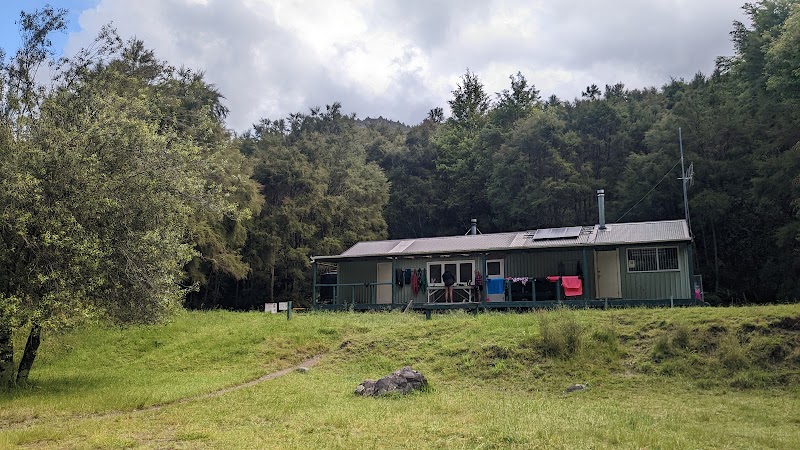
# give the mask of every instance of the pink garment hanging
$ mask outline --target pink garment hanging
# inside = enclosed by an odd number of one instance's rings
[[[562,281],[562,285],[564,289],[565,296],[580,296],[583,294],[582,287],[582,280],[577,276],[561,276]]]
[[[413,270],[412,273],[411,281],[412,287],[412,293],[415,297],[418,294],[419,290],[419,279],[417,270]]]
[[[547,276],[546,279],[550,282],[556,282],[562,277],[556,276]]]

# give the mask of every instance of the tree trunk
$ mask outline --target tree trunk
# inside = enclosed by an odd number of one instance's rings
[[[715,283],[715,293],[718,293],[720,284],[719,281],[719,269],[718,248],[716,234],[716,228],[713,222],[711,224],[713,244],[714,261]]]
[[[14,386],[14,359],[12,333],[11,327],[7,323],[2,323],[0,326],[0,390],[8,389]]]
[[[274,284],[275,268],[273,263],[270,267],[270,276],[269,297],[269,301],[270,303],[274,302]]]
[[[710,260],[708,254],[708,246],[707,248],[708,235],[707,230],[705,224],[704,224],[702,228],[702,233],[703,237],[702,241],[703,245],[703,250],[705,267],[707,268]]]
[[[16,383],[19,385],[26,383],[28,378],[29,373],[37,354],[38,349],[41,341],[41,328],[38,323],[34,323],[31,328],[17,373]]]

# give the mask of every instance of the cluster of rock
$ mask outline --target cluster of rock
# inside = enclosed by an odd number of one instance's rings
[[[427,385],[427,379],[419,372],[407,366],[389,375],[378,380],[365,380],[355,388],[355,395],[368,396],[379,396],[396,393],[403,394],[407,394],[415,390],[424,389]]]

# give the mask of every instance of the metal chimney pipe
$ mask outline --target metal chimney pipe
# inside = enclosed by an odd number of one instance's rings
[[[597,191],[598,202],[599,216],[599,229],[606,229],[605,216],[604,194],[604,190],[601,189]]]
[[[477,219],[473,218],[471,221],[470,235],[477,235]]]

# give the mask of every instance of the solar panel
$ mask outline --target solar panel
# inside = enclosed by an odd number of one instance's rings
[[[576,227],[567,227],[543,229],[538,229],[532,237],[533,240],[560,239],[579,237],[582,227],[578,226]]]
[[[412,239],[410,240],[403,240],[399,242],[396,246],[389,251],[389,253],[401,253],[405,250],[412,244],[416,241]]]

